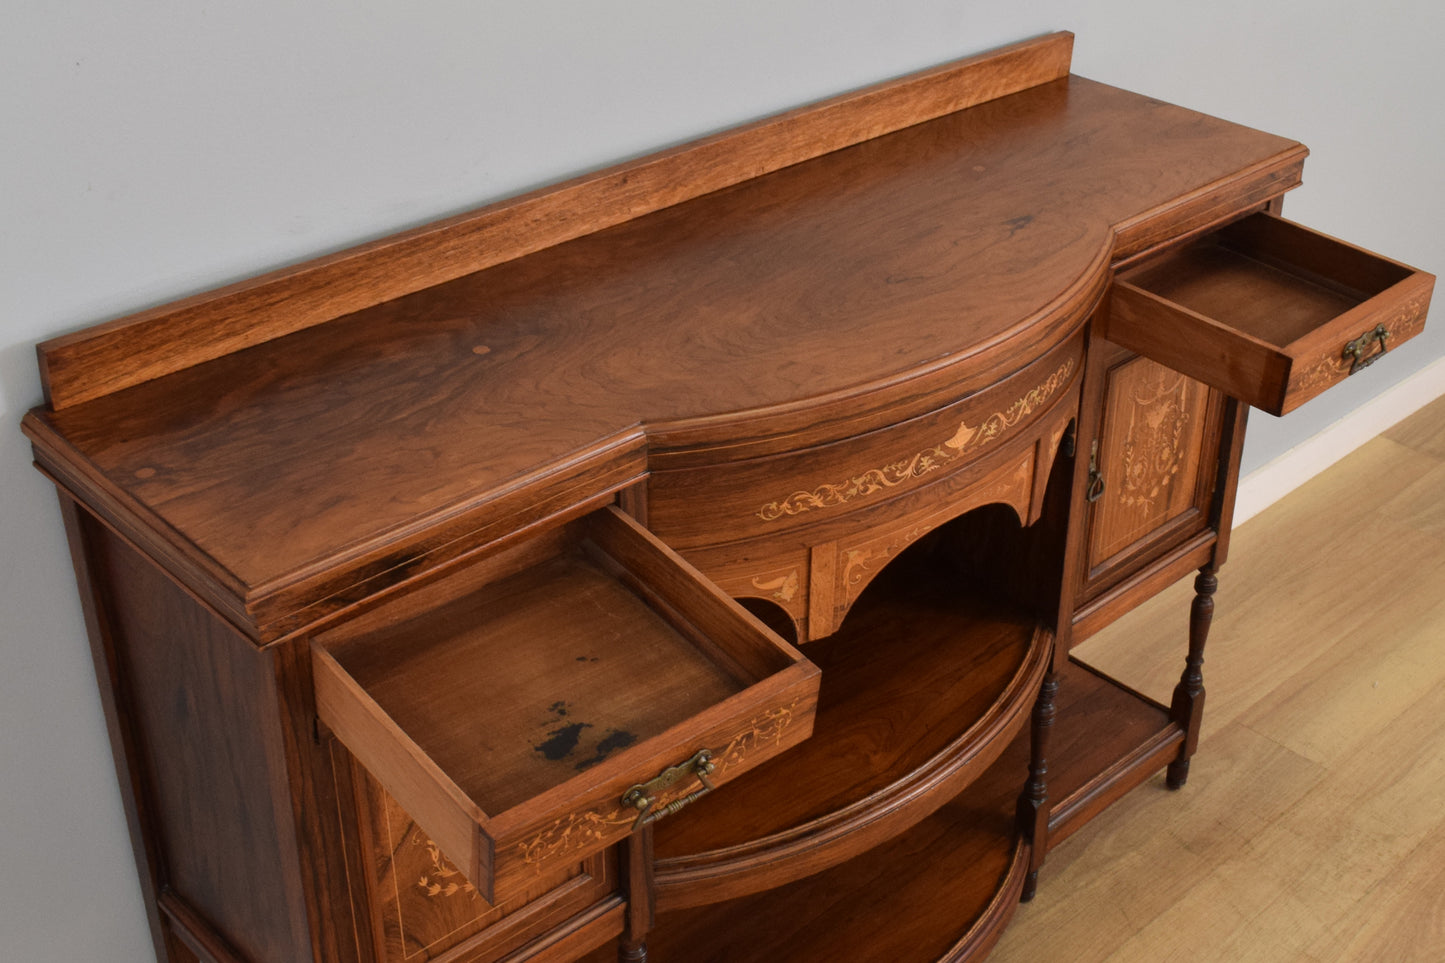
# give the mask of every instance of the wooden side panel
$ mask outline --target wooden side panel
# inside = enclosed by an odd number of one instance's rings
[[[1211,522],[1219,534],[1214,552],[1213,563],[1216,568],[1223,565],[1227,557],[1231,535],[1249,407],[1245,402],[1230,398],[1226,400],[1222,422],[1221,444],[1214,504],[1211,511]]]
[[[218,934],[206,919],[199,914],[172,890],[168,889],[160,894],[158,904],[169,926],[167,953],[171,963],[248,963],[225,938]]]
[[[1095,505],[1089,546],[1089,567],[1092,571],[1194,506],[1201,470],[1202,445],[1206,423],[1208,387],[1145,357],[1135,357],[1111,369],[1106,377],[1105,411],[1099,439],[1098,464],[1106,485]]]
[[[86,515],[82,526],[105,616],[111,627],[116,677],[128,703],[121,707],[123,722],[135,736],[138,793],[145,798],[158,855],[160,883],[247,960],[312,960],[313,953],[288,787],[272,658],[179,588],[134,549]]]
[[[102,604],[92,548],[94,520],[62,490],[59,500],[80,597],[116,771],[150,930],[158,959],[187,963],[186,957],[166,949],[176,938],[163,924],[159,906],[161,859],[151,822],[150,801],[146,798],[140,766],[142,757],[133,726],[129,725],[124,687],[117,674],[113,631],[106,607]]]
[[[1070,65],[1073,34],[1058,32],[869,87],[400,234],[48,342],[39,347],[41,371],[49,403],[59,410],[304,328],[552,246],[740,182],[881,135],[1066,76]]]

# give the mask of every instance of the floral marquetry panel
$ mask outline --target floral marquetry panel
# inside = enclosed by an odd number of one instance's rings
[[[376,960],[388,963],[413,963],[442,959],[479,963],[502,958],[543,930],[583,910],[615,888],[604,853],[537,880],[528,890],[496,905],[489,904],[421,826],[361,767],[338,759],[338,781],[350,780],[355,809],[356,838],[348,849],[348,879],[360,926],[368,928]],[[345,757],[344,749],[335,748],[335,756]]]
[[[1201,493],[1202,448],[1206,438],[1209,390],[1204,384],[1141,356],[1132,358],[1111,368],[1107,375],[1104,416],[1100,429],[1095,463],[1103,481],[1103,490],[1094,506],[1090,536],[1090,568],[1095,571],[1198,506]]]

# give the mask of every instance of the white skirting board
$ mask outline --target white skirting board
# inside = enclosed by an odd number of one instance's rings
[[[1238,526],[1359,447],[1445,393],[1445,357],[1430,365],[1362,405],[1340,420],[1241,479],[1237,492],[1234,525]]]

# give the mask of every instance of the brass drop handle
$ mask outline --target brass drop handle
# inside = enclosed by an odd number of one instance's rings
[[[1343,349],[1342,357],[1351,361],[1351,366],[1348,374],[1352,375],[1372,364],[1387,351],[1388,330],[1383,323],[1376,326],[1374,330],[1348,342]],[[1365,357],[1372,341],[1378,341],[1379,347],[1378,351]]]
[[[1094,440],[1091,445],[1088,478],[1085,493],[1086,502],[1091,503],[1095,502],[1103,495],[1105,487],[1105,481],[1097,466],[1098,441]]]
[[[648,782],[633,785],[621,798],[622,807],[638,809],[639,814],[632,827],[634,831],[667,815],[673,814],[714,789],[714,785],[707,777],[715,771],[710,750],[702,749],[684,762],[668,768]],[[663,791],[690,775],[695,776],[701,784],[701,788],[668,803],[660,811],[652,811]]]

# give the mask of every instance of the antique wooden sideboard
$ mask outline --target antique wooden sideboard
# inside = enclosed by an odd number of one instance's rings
[[[866,89],[231,287],[50,341],[39,348],[47,402],[24,419],[38,465],[58,486],[158,954],[169,961],[855,961],[978,960],[1035,885],[1046,851],[1128,790],[1165,769],[1170,786],[1185,783],[1203,712],[1202,662],[1217,570],[1226,555],[1247,407],[1283,414],[1420,332],[1434,278],[1280,219],[1280,196],[1300,182],[1302,145],[1069,75],[1072,36],[1058,33]],[[1180,631],[1181,682],[1171,705],[1157,704],[1070,657],[1071,647],[1163,587],[1197,570],[1195,605]]]

